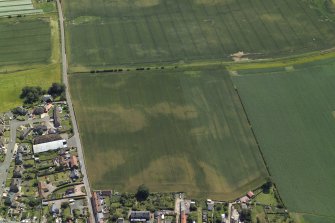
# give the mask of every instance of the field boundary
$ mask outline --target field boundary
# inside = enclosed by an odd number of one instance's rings
[[[328,59],[335,58],[335,47],[325,50],[312,52],[305,54],[301,54],[288,57],[277,58],[273,59],[259,59],[244,61],[236,62],[232,61],[228,62],[221,60],[214,59],[212,60],[203,60],[195,61],[187,63],[176,62],[155,64],[138,64],[126,66],[125,65],[113,66],[102,68],[97,67],[96,69],[92,68],[78,67],[73,67],[68,70],[70,75],[74,74],[93,73],[107,73],[129,71],[140,71],[165,69],[190,68],[200,68],[215,66],[224,66],[228,71],[249,70],[257,69],[278,68],[311,63]]]

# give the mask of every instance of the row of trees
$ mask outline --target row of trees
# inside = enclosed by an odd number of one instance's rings
[[[32,104],[39,101],[43,95],[47,94],[47,93],[51,95],[53,98],[60,97],[61,97],[61,100],[65,99],[65,90],[66,88],[64,84],[60,83],[53,83],[49,89],[47,91],[38,86],[27,86],[23,88],[21,93],[20,98],[23,99],[25,104]]]

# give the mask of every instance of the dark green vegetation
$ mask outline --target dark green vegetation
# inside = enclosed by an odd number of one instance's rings
[[[311,1],[303,0],[171,0],[117,0],[113,1],[97,0],[84,0],[80,1],[63,1],[67,23],[67,45],[71,66],[86,70],[95,67],[152,63],[189,61],[191,60],[216,59],[231,60],[230,54],[240,51],[247,53],[247,58],[268,58],[308,52],[323,49],[332,48],[335,43],[335,28],[332,22],[327,19]]]
[[[27,64],[36,64],[46,63],[50,61],[51,53],[51,31],[49,21],[46,17],[45,19],[4,19],[0,20],[0,71],[5,71],[6,69],[1,67],[11,66],[9,65],[17,66]]]
[[[288,69],[292,71],[262,72],[247,72],[234,77],[234,83],[236,84],[262,150],[274,181],[285,204],[290,211],[335,217],[334,206],[335,186],[335,168],[334,164],[335,156],[335,102],[334,97],[335,75],[335,61],[327,61],[328,64],[318,65],[306,65]]]
[[[220,70],[172,72],[172,71],[155,71],[139,73],[117,74],[113,73],[76,75],[70,75],[71,92],[76,110],[76,114],[84,146],[89,178],[94,189],[112,188],[121,191],[135,191],[138,186],[143,183],[148,186],[151,191],[184,191],[195,196],[209,196],[219,199],[233,199],[251,189],[263,184],[267,175],[265,168],[238,97],[234,89],[228,74]]]

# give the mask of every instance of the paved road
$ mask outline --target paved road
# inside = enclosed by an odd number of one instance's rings
[[[10,123],[10,136],[9,143],[7,147],[7,151],[5,159],[5,161],[1,164],[0,169],[0,185],[1,183],[0,190],[0,199],[2,196],[4,188],[2,187],[2,183],[6,181],[8,173],[7,170],[9,167],[13,157],[16,140],[16,131],[19,126],[28,124],[32,124],[38,122],[48,121],[50,117],[45,117],[47,118],[22,121],[12,120]]]
[[[93,216],[93,211],[91,203],[91,192],[87,173],[84,161],[84,156],[78,129],[72,102],[70,95],[68,80],[67,69],[67,60],[65,44],[64,20],[64,19],[61,5],[59,0],[57,0],[57,5],[59,17],[59,22],[61,34],[61,43],[62,65],[62,76],[63,82],[66,87],[66,97],[70,113],[72,123],[73,127],[74,136],[76,141],[78,153],[79,160],[81,165],[81,171],[84,176],[83,180],[84,182],[86,191],[88,195],[87,197],[88,205],[90,213],[91,218],[91,222],[95,222],[95,218]]]

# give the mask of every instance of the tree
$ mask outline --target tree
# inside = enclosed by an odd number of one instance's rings
[[[28,111],[25,109],[21,107],[17,107],[13,109],[12,112],[12,113],[16,115],[25,116],[26,115]]]
[[[53,98],[54,96],[54,98],[62,95],[65,91],[65,85],[61,83],[52,83],[52,85],[48,90],[48,94],[50,94]]]
[[[247,223],[251,223],[252,219],[251,218],[251,213],[250,209],[243,209],[240,214],[240,220],[243,222]]]
[[[149,189],[143,184],[139,186],[137,190],[137,192],[135,196],[138,201],[144,201],[148,198],[149,194]]]
[[[12,203],[10,198],[8,197],[7,197],[4,202],[4,203],[6,206],[10,206],[11,204]]]
[[[10,187],[10,190],[8,191],[15,193],[17,193],[19,190],[16,184],[12,184]]]
[[[36,198],[30,198],[28,202],[28,203],[30,207],[34,207],[38,206],[41,202],[41,200]]]
[[[263,193],[268,194],[269,193],[271,188],[273,184],[269,178],[268,181],[264,184],[262,186]]]
[[[68,207],[69,207],[69,202],[62,202],[61,204],[61,208],[64,209]]]
[[[23,88],[20,97],[22,99],[24,99],[24,103],[27,104],[32,104],[38,101],[39,101],[40,97],[44,94],[45,94],[45,90],[42,90],[42,88],[37,86],[31,86],[33,87],[27,86]]]

